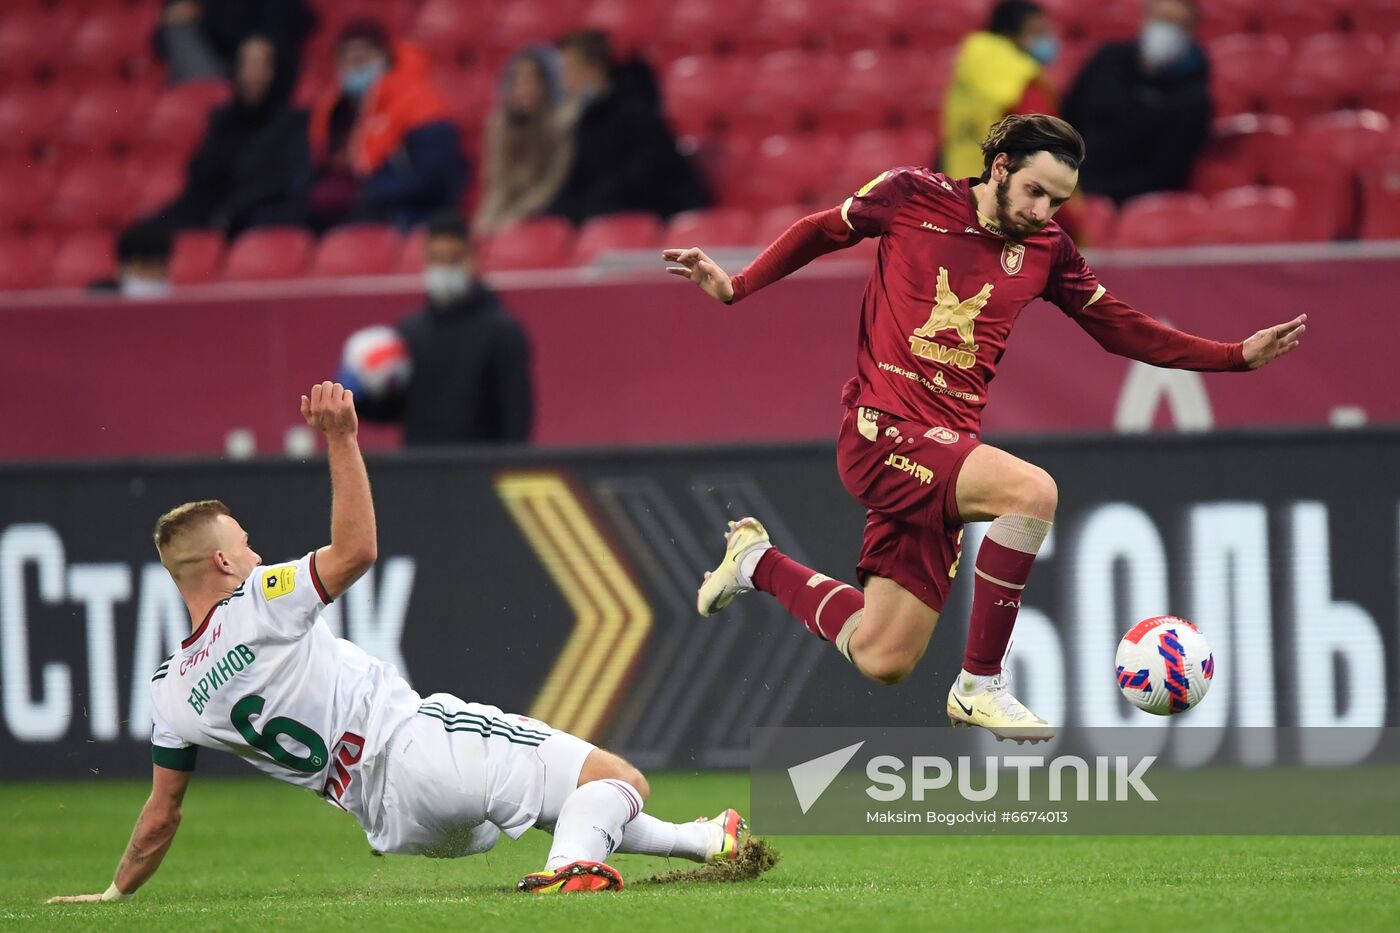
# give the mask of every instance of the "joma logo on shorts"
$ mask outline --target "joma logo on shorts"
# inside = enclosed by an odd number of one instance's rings
[[[934,477],[934,472],[930,469],[901,454],[891,454],[884,462],[886,466],[905,472],[917,478],[921,484],[930,484]]]

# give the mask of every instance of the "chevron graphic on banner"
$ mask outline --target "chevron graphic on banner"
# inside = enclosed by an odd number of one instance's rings
[[[652,623],[652,612],[630,573],[565,478],[555,473],[507,473],[497,477],[494,488],[575,615],[575,625],[531,706],[529,715],[585,739],[596,741],[623,691],[628,675],[639,657]]]

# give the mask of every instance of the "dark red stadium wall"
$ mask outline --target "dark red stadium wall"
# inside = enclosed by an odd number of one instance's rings
[[[420,301],[415,294],[348,292],[270,298],[263,295],[213,297],[143,305],[88,301],[52,306],[0,306],[0,458],[222,453],[230,429],[251,428],[260,452],[279,452],[286,430],[300,423],[294,400],[310,383],[332,375],[344,337],[359,326],[396,319]],[[851,373],[863,272],[832,267],[779,284],[734,308],[724,308],[672,280],[505,289],[506,300],[533,337],[538,443],[556,445],[829,438],[836,424],[839,388]],[[1393,296],[1400,294],[1400,260],[1354,260],[1235,265],[1104,268],[1103,278],[1116,292],[1182,328],[1231,340],[1305,310],[1311,317],[1304,348],[1284,363],[1254,376],[1210,374],[1202,379],[1215,425],[1326,424],[1335,406],[1358,406],[1372,422],[1400,422],[1400,370],[1392,362]],[[989,434],[1111,430],[1132,364],[1106,354],[1054,308],[1039,303],[1026,311],[993,387],[985,425]],[[369,431],[366,446],[389,446],[393,431]]]

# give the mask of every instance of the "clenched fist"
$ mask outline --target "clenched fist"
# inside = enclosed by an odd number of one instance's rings
[[[353,437],[357,431],[357,419],[352,392],[344,388],[341,384],[327,381],[312,387],[309,397],[304,394],[301,398],[301,412],[308,425],[320,431],[329,438],[348,436]]]

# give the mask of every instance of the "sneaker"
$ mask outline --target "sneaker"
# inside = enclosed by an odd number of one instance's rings
[[[715,570],[707,572],[697,594],[697,609],[702,616],[709,617],[724,609],[735,597],[753,589],[751,583],[741,578],[741,568],[744,558],[756,548],[765,548],[771,546],[768,534],[761,523],[755,518],[747,517],[729,522],[724,559]]]
[[[1054,737],[1055,732],[1052,726],[1034,714],[1009,691],[1006,672],[991,676],[981,676],[962,671],[949,692],[947,704],[947,714],[953,726],[978,727],[985,728],[1000,740],[1011,739],[1018,743],[1046,741]]]
[[[570,863],[554,871],[544,871],[527,874],[517,885],[517,892],[539,894],[570,893],[590,891],[621,890],[623,886],[622,877],[617,871],[604,863],[580,860]]]
[[[745,819],[741,817],[737,810],[731,808],[722,812],[715,817],[708,819],[701,817],[694,822],[710,824],[718,828],[721,834],[721,844],[718,850],[710,856],[709,861],[719,863],[736,861],[748,832],[748,825]]]

